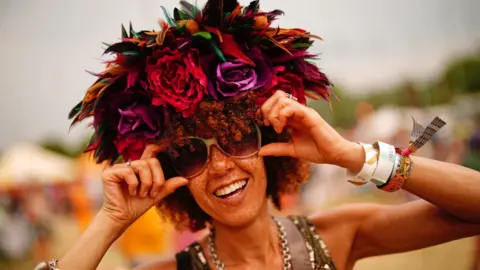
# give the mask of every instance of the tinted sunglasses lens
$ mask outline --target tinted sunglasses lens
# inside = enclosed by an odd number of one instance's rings
[[[256,127],[254,126],[250,128],[250,132],[246,134],[242,134],[241,139],[236,139],[222,141],[218,139],[218,143],[225,153],[235,157],[244,157],[256,154],[260,148],[260,135]]]
[[[173,165],[179,174],[185,177],[190,177],[202,171],[208,159],[208,151],[207,147],[203,141],[198,139],[192,138],[186,138],[177,140],[171,144],[167,151],[167,153],[169,156]]]

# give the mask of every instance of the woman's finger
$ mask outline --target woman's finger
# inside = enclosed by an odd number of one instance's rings
[[[289,142],[287,143],[271,143],[266,145],[261,148],[258,154],[260,156],[284,156],[297,157],[297,155],[293,144]]]
[[[161,165],[158,159],[156,158],[151,158],[146,160],[149,164],[151,169],[152,175],[152,179],[153,183],[150,191],[150,195],[151,197],[155,197],[158,193],[163,185],[165,181],[163,171],[161,167]]]
[[[139,181],[133,170],[130,166],[128,166],[125,164],[118,164],[113,167],[108,169],[104,172],[106,175],[104,178],[117,183],[121,183],[125,182],[128,186],[128,191],[131,196],[135,196],[137,194],[138,184],[139,186]]]
[[[306,111],[302,110],[301,104],[294,102],[284,107],[278,112],[278,116],[279,124],[278,123],[281,132],[286,125],[290,117],[291,118],[295,118],[297,123],[293,123],[295,128],[296,127],[300,126],[298,124],[303,122],[303,120],[305,117],[305,112]],[[293,122],[288,122],[291,123]]]
[[[132,162],[131,161],[130,167],[138,174],[139,178],[141,185],[140,183],[139,196],[143,198],[147,196],[153,183],[152,177],[152,173],[149,164],[144,160],[137,160]]]
[[[285,93],[283,91],[279,90],[277,92],[268,99],[265,102],[261,107],[260,109],[264,118],[265,124],[266,125],[268,126],[270,124],[267,118],[273,106],[280,97],[285,95]]]
[[[154,199],[155,204],[159,202],[179,188],[188,184],[188,180],[186,178],[180,177],[174,177],[172,178],[167,180],[162,186]]]
[[[276,131],[279,133],[282,131],[283,127],[281,126],[281,122],[279,118],[279,112],[284,108],[294,103],[296,103],[295,101],[285,96],[282,96],[277,99],[275,104],[273,105],[267,118],[270,122]]]

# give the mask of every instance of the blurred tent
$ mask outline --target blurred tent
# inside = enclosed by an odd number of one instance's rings
[[[76,178],[75,173],[75,164],[73,160],[67,157],[54,153],[34,144],[25,143],[13,146],[5,151],[0,159],[0,190],[5,189],[19,187],[25,185],[47,185],[73,182]]]

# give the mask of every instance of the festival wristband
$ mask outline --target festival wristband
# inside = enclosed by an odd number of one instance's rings
[[[403,156],[399,154],[402,152],[397,152],[397,157],[398,157],[400,161],[398,169],[395,170],[394,175],[386,184],[382,186],[378,186],[378,188],[384,191],[390,192],[394,192],[402,188],[408,178],[410,174],[413,163],[410,158],[409,156]]]
[[[377,166],[378,151],[370,144],[358,143],[363,147],[365,154],[365,161],[361,170],[358,174],[354,174],[347,170],[347,181],[355,185],[363,185],[369,182],[372,178],[374,173]]]
[[[390,178],[394,169],[396,155],[395,148],[391,145],[378,141],[373,144],[373,147],[378,150],[378,157],[377,166],[371,181],[375,183],[378,187],[386,184]]]

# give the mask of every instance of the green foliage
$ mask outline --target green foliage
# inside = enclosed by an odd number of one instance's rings
[[[40,143],[41,146],[46,149],[59,154],[74,158],[74,157],[78,157],[83,151],[86,145],[86,143],[81,144],[74,147],[65,145],[66,144],[62,143],[58,140],[51,138],[47,139]]]
[[[464,93],[471,93],[480,92],[480,55],[475,55],[462,58],[452,62],[448,65],[443,75],[440,80],[440,84],[446,88],[450,89],[455,92]]]

